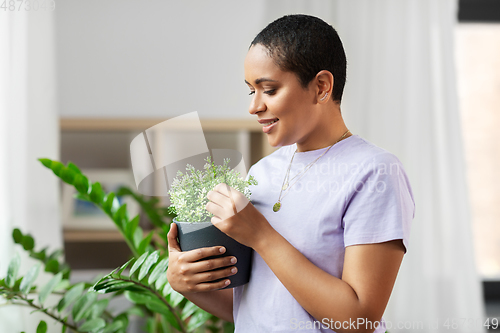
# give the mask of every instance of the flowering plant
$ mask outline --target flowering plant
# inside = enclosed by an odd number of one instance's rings
[[[177,215],[176,220],[184,222],[200,222],[209,221],[213,215],[204,208],[208,202],[207,193],[213,189],[218,183],[224,183],[241,192],[249,199],[251,194],[248,185],[257,185],[257,181],[250,175],[247,181],[240,177],[240,173],[229,167],[229,159],[224,159],[224,165],[215,165],[208,156],[203,170],[197,170],[191,165],[187,165],[185,175],[179,170],[169,192],[172,204],[169,208],[169,212]]]

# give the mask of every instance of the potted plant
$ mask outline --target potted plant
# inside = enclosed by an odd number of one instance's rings
[[[182,251],[187,251],[203,247],[224,246],[227,251],[220,256],[235,256],[237,260],[236,266],[238,273],[228,278],[232,282],[225,288],[232,288],[247,283],[250,277],[252,249],[239,243],[221,231],[210,222],[212,215],[204,208],[208,202],[207,193],[220,183],[224,183],[241,192],[249,199],[251,194],[248,185],[257,185],[257,181],[251,176],[246,180],[242,179],[237,171],[229,167],[229,159],[225,159],[223,165],[215,165],[209,156],[203,170],[197,170],[191,165],[187,165],[185,175],[179,170],[169,192],[172,204],[168,210],[177,215],[174,221],[178,227],[178,233],[179,243]]]

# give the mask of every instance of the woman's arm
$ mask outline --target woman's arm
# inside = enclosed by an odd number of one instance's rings
[[[375,244],[347,246],[345,253],[343,275],[340,279],[329,274],[312,263],[273,228],[259,211],[250,203],[245,204],[245,197],[235,189],[230,190],[239,213],[235,214],[226,187],[217,185],[214,192],[209,192],[208,196],[211,201],[207,205],[207,210],[216,216],[211,220],[219,229],[238,241],[253,248],[264,260],[277,277],[303,308],[318,320],[330,323],[335,322],[348,323],[365,321],[380,321],[392,290],[404,253],[404,247],[401,240]],[[364,325],[343,325],[343,329],[334,329],[338,332],[370,332]]]
[[[232,306],[233,296],[232,289],[219,290],[227,285],[227,279],[217,282],[210,282],[212,281],[236,274],[234,265],[236,262],[234,257],[226,257],[200,261],[202,259],[211,256],[216,256],[226,252],[224,248],[219,246],[199,249],[190,251],[182,252],[177,239],[177,225],[172,223],[168,236],[169,264],[167,272],[168,280],[172,288],[203,309],[218,317],[231,322],[233,321]]]
[[[320,269],[311,262],[281,236],[276,231],[263,238],[255,250],[260,254],[277,277],[303,308],[318,320],[330,323],[332,329],[334,321],[346,323],[342,329],[336,329],[335,332],[369,332],[366,322],[380,321],[383,314],[393,287],[404,253],[404,249],[401,239],[384,243],[350,246],[346,248],[342,279],[337,278]],[[346,325],[353,322],[357,325]]]

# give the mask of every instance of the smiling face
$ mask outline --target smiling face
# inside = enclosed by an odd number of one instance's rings
[[[315,80],[311,81],[307,89],[303,88],[294,73],[282,71],[268,55],[266,49],[258,43],[250,48],[244,61],[245,75],[245,81],[250,89],[252,97],[249,108],[249,113],[257,116],[259,121],[263,126],[263,130],[267,135],[270,146],[279,147],[296,143],[305,146],[310,145],[314,140],[321,123],[321,114],[317,106],[317,89],[315,89]],[[272,120],[276,122],[269,125]]]

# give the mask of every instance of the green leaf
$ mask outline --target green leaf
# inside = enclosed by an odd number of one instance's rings
[[[187,329],[188,331],[192,331],[204,324],[212,315],[209,313],[201,309],[199,309],[192,315],[189,321]]]
[[[148,256],[149,253],[145,253],[139,257],[132,267],[129,274],[130,274],[131,277],[137,269],[141,266]]]
[[[61,282],[62,278],[62,273],[59,273],[53,277],[40,291],[39,298],[40,303],[43,304],[46,299],[58,285]]]
[[[72,309],[72,315],[75,322],[76,322],[80,321],[83,317],[85,313],[92,305],[96,300],[97,298],[97,294],[92,292],[88,292],[78,299]]]
[[[166,271],[168,267],[168,259],[163,259],[153,270],[148,279],[148,284],[152,285],[160,276],[165,275],[166,277]]]
[[[125,230],[125,228],[127,221],[127,204],[122,204],[113,216],[113,219],[115,223],[120,229]]]
[[[51,165],[50,166],[51,169],[54,173],[56,175],[59,177],[63,169],[65,169],[65,167],[61,162],[57,161],[52,161]]]
[[[24,236],[20,230],[21,229],[16,228],[13,230],[13,234],[12,234],[14,242],[17,244],[21,244]]]
[[[84,283],[81,283],[74,285],[70,290],[66,292],[64,296],[60,301],[57,307],[58,311],[61,312],[64,310],[79,298],[83,292],[84,288]]]
[[[175,317],[167,306],[162,302],[156,298],[154,299],[156,300],[147,303],[145,304],[147,308],[153,312],[162,314],[169,323],[176,328],[176,329],[181,330],[180,326]]]
[[[101,186],[99,182],[95,182],[97,183],[93,183],[91,188],[90,197],[93,202],[101,205],[104,197],[104,193]]]
[[[45,267],[45,271],[48,272],[55,274],[57,274],[59,271],[59,262],[55,259],[51,259],[46,263]]]
[[[75,177],[73,185],[75,185],[74,186],[80,194],[88,194],[89,190],[89,182],[87,177],[82,174],[77,174]]]
[[[64,250],[59,249],[55,251],[48,257],[48,260],[55,259],[57,259],[62,256],[64,252],[62,251]]]
[[[140,243],[138,249],[138,253],[144,253],[147,249],[148,245],[149,246],[154,233],[154,231],[151,231]]]
[[[190,316],[197,310],[200,308],[193,303],[189,301],[188,301],[182,310],[182,320],[185,320]]]
[[[111,192],[106,196],[103,206],[103,209],[107,212],[112,215],[114,215],[120,205],[118,200],[116,197],[115,193]]]
[[[111,333],[115,332],[120,329],[123,328],[123,322],[121,321],[114,321],[114,322],[106,326],[102,333]]]
[[[149,272],[149,271],[154,264],[158,261],[159,257],[159,251],[157,250],[150,254],[141,267],[138,277],[139,280],[142,280]]]
[[[47,326],[46,322],[42,320],[43,321],[40,321],[37,327],[36,332],[37,333],[46,333],[47,331]]]
[[[25,235],[22,240],[22,245],[25,250],[28,251],[32,250],[34,247],[34,239],[29,235]]]
[[[184,300],[184,296],[176,291],[172,289],[172,288],[168,282],[167,282],[163,290],[163,295],[167,296],[170,304],[174,307],[178,305]]]
[[[78,173],[66,167],[62,169],[60,173],[60,178],[65,182],[71,185],[73,185],[75,178]]]
[[[141,242],[143,238],[143,232],[142,228],[137,228],[134,233],[133,236],[133,243],[136,248],[138,248],[139,247]]]
[[[139,224],[140,220],[140,216],[138,215],[132,219],[125,227],[127,238],[133,240],[134,236],[134,234]]]
[[[46,167],[50,169],[52,164],[52,160],[51,160],[47,158],[39,158],[38,160]]]
[[[37,252],[31,252],[29,256],[33,258],[41,261],[45,261],[46,257],[46,249],[42,249],[41,251]]]
[[[14,257],[11,260],[8,267],[7,275],[5,279],[5,283],[9,288],[13,288],[16,282],[20,264],[20,257],[18,253],[16,253]]]
[[[109,303],[109,299],[108,298],[104,298],[94,303],[90,309],[90,313],[89,318],[96,318],[100,317],[107,307]]]
[[[24,277],[20,285],[20,291],[25,294],[28,294],[31,289],[32,286],[39,273],[40,265],[38,264],[34,266],[33,266]]]
[[[164,286],[167,281],[167,274],[165,273],[166,274],[161,274],[159,278],[155,281],[155,287],[157,290],[161,290]],[[167,262],[167,267],[168,265],[168,260]]]
[[[78,328],[79,331],[84,332],[95,332],[105,327],[106,325],[104,319],[100,318],[95,318],[86,322]]]
[[[131,262],[135,260],[133,257],[132,259],[131,259],[121,266],[118,272],[116,273],[120,276],[122,275],[124,271],[128,266]]]
[[[81,170],[74,164],[72,162],[68,162],[67,167],[67,168],[72,170],[73,171],[78,174],[82,174]]]

